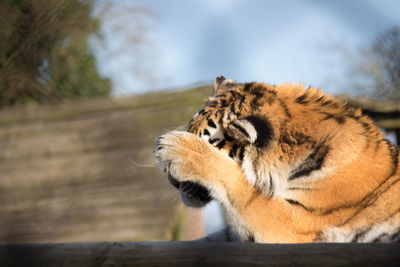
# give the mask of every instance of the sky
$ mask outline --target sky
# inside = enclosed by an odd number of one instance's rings
[[[113,84],[113,95],[118,96],[138,94],[154,90],[187,88],[200,84],[210,84],[216,76],[221,75],[239,82],[255,81],[276,84],[287,82],[301,83],[306,86],[312,85],[332,94],[338,94],[350,91],[346,86],[346,69],[350,63],[343,51],[354,51],[371,43],[376,35],[393,26],[400,25],[400,0],[338,0],[334,1],[320,0],[283,0],[279,1],[257,0],[166,0],[129,1],[103,0],[97,3],[97,10],[105,7],[108,14],[102,21],[103,46],[94,46],[101,73],[111,79]]]

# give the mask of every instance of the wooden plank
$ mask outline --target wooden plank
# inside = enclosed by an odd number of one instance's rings
[[[234,242],[230,243],[222,242],[209,243],[205,242],[139,242],[135,243],[81,243],[59,244],[40,244],[0,245],[0,266],[143,266],[258,266],[399,266],[400,260],[400,244],[328,244],[324,243],[304,244],[259,244]]]

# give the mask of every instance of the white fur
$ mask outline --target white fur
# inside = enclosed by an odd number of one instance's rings
[[[274,185],[274,192],[273,196],[276,197],[281,197],[283,198],[287,196],[287,178],[288,172],[283,169],[273,165],[269,165],[268,171],[264,169],[265,175],[265,180],[266,178],[269,183],[269,175],[271,175],[272,181]]]
[[[392,220],[388,220],[380,224],[376,225],[373,226],[364,236],[362,240],[362,242],[370,242],[374,241],[374,239],[382,235],[383,234],[387,234],[388,237],[395,234],[396,233],[400,230],[399,228],[400,226],[396,222],[393,217]],[[390,242],[390,240],[381,240],[384,242]]]
[[[346,243],[351,242],[355,235],[355,231],[336,227],[330,227],[323,231],[321,238],[322,243],[323,242],[329,242]]]
[[[253,165],[253,159],[251,159],[248,155],[248,153],[245,153],[244,156],[243,163],[242,161],[241,167],[249,183],[254,186],[257,180],[257,175],[255,172]]]
[[[207,142],[209,142],[210,139],[219,139],[221,141],[225,139],[224,136],[223,132],[221,130],[220,126],[216,124],[217,128],[209,127],[207,129],[210,133],[210,135],[201,135],[201,138]],[[213,144],[215,145],[219,143],[220,142],[217,142]]]
[[[226,79],[221,83],[226,84],[230,83],[234,83],[236,82],[230,79]]]
[[[257,138],[257,132],[253,125],[249,122],[246,120],[236,120],[235,123],[242,127],[242,128],[246,130],[246,131],[249,135],[250,139],[251,142],[255,142],[255,141]]]
[[[400,231],[400,227],[393,216],[391,219],[375,225],[358,238],[357,243],[363,243],[372,242],[383,234],[387,234],[387,241],[384,236],[379,242],[394,242],[389,238]],[[349,229],[348,227],[344,228],[334,227],[328,227],[323,233],[321,237],[321,241],[326,242],[334,242],[343,243],[352,242],[358,231],[355,231],[353,228]],[[361,228],[360,232],[364,231]]]
[[[313,171],[309,174],[310,175],[304,176],[298,179],[294,179],[293,182],[294,183],[298,184],[299,183],[314,181],[319,180],[325,178],[329,175],[334,171],[334,168],[332,167],[324,167],[319,170],[315,170]]]

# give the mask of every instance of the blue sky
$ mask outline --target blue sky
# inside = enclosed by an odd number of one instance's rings
[[[136,94],[154,90],[181,88],[200,83],[211,83],[214,77],[220,74],[240,82],[253,81],[273,83],[293,82],[320,87],[325,91],[335,94],[347,92],[345,70],[348,63],[340,51],[344,48],[351,51],[370,43],[376,35],[394,25],[400,25],[400,0],[338,0],[334,1],[300,0],[263,1],[259,0],[176,0],[120,1],[104,0],[97,4],[112,3],[113,14],[103,20],[102,32],[104,36],[105,48],[95,50],[98,58],[101,72],[112,79],[115,96]],[[137,43],[131,35],[142,30],[141,41]],[[149,10],[155,16],[135,12],[139,7]],[[112,27],[113,23],[121,26],[116,30]]]

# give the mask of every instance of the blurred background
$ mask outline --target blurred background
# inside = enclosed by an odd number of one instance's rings
[[[325,92],[336,95],[364,108],[393,142],[398,142],[400,133],[400,3],[396,0],[341,0],[335,1],[319,0],[248,1],[242,0],[160,0],[136,1],[118,0],[0,0],[0,243],[43,242],[177,240],[195,239],[221,228],[224,220],[217,203],[212,203],[203,210],[183,208],[176,190],[168,184],[166,177],[157,167],[152,154],[155,137],[171,129],[181,128],[201,106],[211,91],[211,83],[215,76],[222,75],[239,82],[256,81],[275,84],[290,82],[322,88]]]

